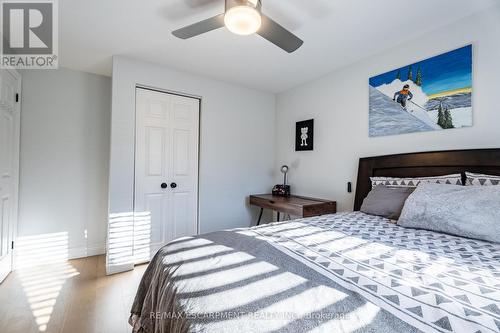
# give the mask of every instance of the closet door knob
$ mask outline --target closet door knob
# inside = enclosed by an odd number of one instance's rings
[[[168,188],[168,184],[166,183],[162,183],[161,186],[162,189],[164,189]]]
[[[174,182],[170,184],[170,187],[173,189],[175,189],[177,186],[178,185]]]

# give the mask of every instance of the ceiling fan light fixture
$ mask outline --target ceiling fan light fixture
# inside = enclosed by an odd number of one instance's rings
[[[250,35],[256,33],[260,29],[262,22],[261,15],[258,10],[249,6],[243,5],[245,6],[236,6],[231,8],[225,13],[224,20],[225,26],[233,33],[239,35]]]

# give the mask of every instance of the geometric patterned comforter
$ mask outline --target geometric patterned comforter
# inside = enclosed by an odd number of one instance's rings
[[[357,212],[352,212],[278,223],[248,229],[240,232],[265,240],[288,255],[292,256],[346,288],[356,292],[387,311],[424,332],[500,332],[500,244],[462,238],[434,232],[404,228],[391,223],[386,219]]]

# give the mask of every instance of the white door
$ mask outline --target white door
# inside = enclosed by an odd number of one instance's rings
[[[136,88],[136,130],[135,175],[134,232],[134,259],[136,263],[148,261],[161,246],[174,239],[197,234],[198,228],[198,149],[200,101],[197,99],[139,88]]]
[[[16,100],[16,95],[20,90],[20,77],[17,72],[5,70],[0,70],[0,281],[1,283],[12,270],[13,260],[13,251],[12,247],[17,224],[18,192],[19,147],[20,123],[20,109],[19,104]]]

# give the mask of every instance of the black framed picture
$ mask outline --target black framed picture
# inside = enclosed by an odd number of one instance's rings
[[[296,130],[295,151],[312,151],[314,146],[314,118],[309,120],[301,121],[296,123]]]

